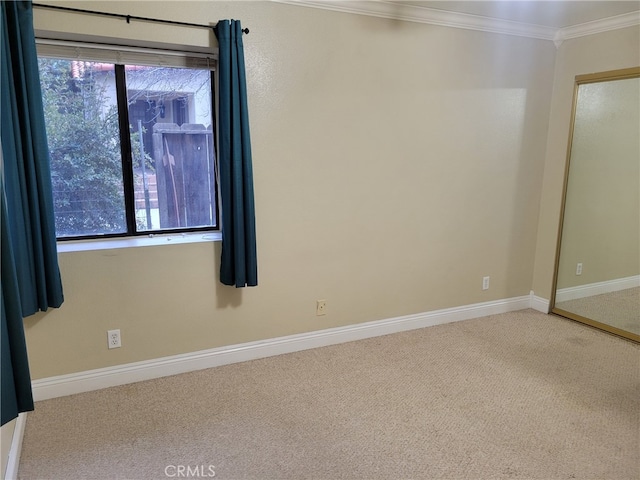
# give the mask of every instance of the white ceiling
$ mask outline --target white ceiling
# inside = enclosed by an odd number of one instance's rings
[[[640,0],[629,0],[625,1],[613,0],[601,0],[597,1],[589,0],[516,0],[486,1],[482,0],[466,1],[451,0],[447,1],[393,1],[399,8],[403,6],[418,7],[473,15],[559,29],[617,16],[623,14],[640,11]]]

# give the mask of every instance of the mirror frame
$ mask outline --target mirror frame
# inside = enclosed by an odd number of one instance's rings
[[[556,247],[556,254],[554,268],[553,285],[550,302],[550,313],[565,317],[625,338],[640,343],[640,335],[585,317],[581,315],[558,308],[555,304],[556,298],[558,275],[566,201],[574,133],[575,117],[577,108],[578,92],[580,85],[594,83],[627,79],[640,77],[640,67],[628,68],[589,74],[577,75],[575,79],[570,122],[570,126],[564,177],[561,208]]]

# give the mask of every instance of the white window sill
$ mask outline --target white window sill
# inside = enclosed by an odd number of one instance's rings
[[[57,249],[58,253],[125,248],[156,246],[162,245],[213,242],[221,241],[221,232],[198,232],[178,234],[157,234],[145,236],[82,240],[60,241],[57,242]]]

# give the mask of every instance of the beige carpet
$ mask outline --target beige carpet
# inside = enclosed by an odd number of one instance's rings
[[[582,316],[635,334],[640,336],[640,287],[637,287],[599,295],[561,302],[556,303],[557,307],[562,309]]]
[[[572,321],[527,310],[386,336],[40,402],[28,417],[19,472],[20,479],[153,479],[194,477],[224,479],[587,479],[640,479],[640,345]]]

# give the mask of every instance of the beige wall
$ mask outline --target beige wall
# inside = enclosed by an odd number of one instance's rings
[[[563,225],[557,289],[630,277],[640,273],[640,78],[629,79],[580,85],[575,117],[570,162],[570,171]],[[582,275],[576,275],[577,262],[582,263]]]
[[[555,72],[553,96],[549,121],[549,131],[541,201],[533,282],[532,288],[536,295],[548,299],[551,295],[564,176],[566,163],[573,90],[576,75],[640,66],[640,27],[631,27],[622,29],[565,41],[558,50]]]
[[[552,42],[346,14],[268,2],[143,2],[100,2],[100,9],[200,23],[239,17],[252,32],[245,39],[255,175],[260,286],[239,291],[216,282],[220,244],[202,243],[59,254],[66,300],[62,308],[26,320],[26,331],[33,379],[256,340],[529,294],[531,288],[556,47]],[[207,45],[207,33],[183,35],[168,27],[130,26],[123,22],[83,16],[81,21],[50,12],[36,11],[36,29],[73,31],[124,38],[149,36],[152,40]],[[106,348],[106,330],[121,328],[123,348],[112,350]],[[327,299],[327,316],[315,317],[315,299]],[[482,276],[491,275],[491,289],[482,292]]]

